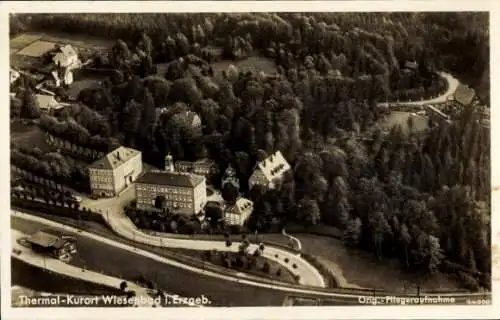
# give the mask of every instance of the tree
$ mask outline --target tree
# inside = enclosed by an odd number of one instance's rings
[[[231,239],[227,239],[225,243],[226,245],[226,247],[231,247],[232,243]]]
[[[344,232],[343,240],[350,246],[354,247],[358,246],[359,243],[361,239],[362,233],[362,223],[361,219],[358,217],[354,219],[351,219],[348,223]]]
[[[268,273],[270,272],[270,266],[269,262],[265,261],[267,262],[264,262],[262,269],[263,272]]]
[[[39,108],[38,102],[37,102],[35,94],[31,89],[26,89],[22,95],[22,105],[20,113],[21,118],[26,118],[30,119],[39,118],[41,114]]]
[[[222,209],[220,205],[214,205],[210,204],[205,207],[205,217],[209,219],[211,228],[217,228],[218,223],[221,218],[222,220],[223,214],[223,213]]]
[[[316,200],[304,198],[304,199],[300,200],[298,204],[297,218],[301,221],[304,221],[307,225],[312,226],[316,226],[320,219],[320,211]]]

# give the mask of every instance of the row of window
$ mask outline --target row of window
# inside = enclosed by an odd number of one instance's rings
[[[95,182],[108,183],[113,183],[113,177],[111,176],[92,176],[91,179],[91,181]]]
[[[181,195],[173,194],[164,194],[166,200],[181,201],[188,202],[192,202],[192,196]],[[157,195],[153,193],[137,191],[136,197],[140,198],[151,199],[156,199]]]
[[[154,191],[159,192],[165,194],[173,194],[190,195],[192,194],[192,190],[188,188],[183,188],[169,187],[153,185],[146,185],[138,184],[137,187],[137,192],[144,191]]]
[[[112,171],[108,170],[94,169],[90,169],[90,175],[91,177],[100,176],[112,176]]]
[[[91,184],[91,189],[95,190],[98,189],[109,190],[113,190],[113,186],[109,184],[92,183]]]
[[[175,201],[167,201],[166,204],[166,206],[171,208],[186,209],[193,209],[193,207],[192,203],[179,202]],[[138,198],[137,200],[138,204],[144,204],[148,205],[155,206],[155,200],[146,199],[142,198],[140,199]]]

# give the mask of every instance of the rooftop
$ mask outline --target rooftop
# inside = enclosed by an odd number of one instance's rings
[[[280,151],[278,151],[273,154],[262,161],[258,163],[258,167],[262,172],[268,181],[272,181],[273,179],[281,177],[284,173],[290,169],[290,165],[284,158]]]
[[[39,231],[27,237],[27,241],[33,244],[44,247],[51,247],[61,240],[59,237],[47,233],[45,232]]]
[[[103,169],[115,169],[127,162],[132,158],[141,153],[140,151],[131,148],[127,148],[122,146],[119,147],[102,158],[96,161],[90,165],[90,168]]]
[[[155,170],[145,172],[136,182],[138,183],[147,184],[161,185],[166,186],[187,187],[191,188],[195,187],[204,181],[205,177],[193,174],[180,172],[171,172]]]
[[[252,201],[242,197],[240,197],[235,203],[235,204],[230,206],[225,210],[232,213],[241,215],[253,211],[253,203]]]
[[[55,103],[53,102],[57,103],[57,102],[54,97],[55,96],[50,95],[36,94],[36,98],[39,108],[44,109],[49,109],[52,107],[51,104]]]

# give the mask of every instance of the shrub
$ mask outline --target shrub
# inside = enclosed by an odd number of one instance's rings
[[[126,282],[127,281],[122,281],[120,284],[120,289],[121,291],[125,291],[125,290],[128,286]]]
[[[232,241],[229,239],[227,239],[226,242],[226,247],[230,247],[232,245]]]
[[[296,282],[299,282],[301,278],[300,275],[296,274],[298,275],[295,275],[293,276]]]
[[[462,271],[458,271],[457,274],[463,286],[467,289],[471,291],[475,292],[479,291],[480,287],[479,283],[478,282],[474,277],[469,274]]]
[[[262,269],[263,272],[268,273],[270,272],[270,265],[267,261],[265,262],[264,263]]]
[[[284,260],[286,264],[287,263],[289,262],[289,258],[285,258]]]
[[[259,249],[255,249],[254,254],[253,252],[253,256],[257,257],[261,256],[261,251]]]
[[[232,263],[231,259],[227,258],[226,257],[223,261],[223,266],[227,268],[231,268],[232,264]]]
[[[297,265],[295,263],[291,266],[295,269],[297,268]]]
[[[276,274],[279,278],[280,277],[282,273],[281,269],[279,269],[281,268],[277,269]]]
[[[275,254],[274,257],[277,258],[279,257],[278,254]]]
[[[206,260],[210,261],[212,260],[213,252],[211,250],[207,250],[204,255],[206,259]]]

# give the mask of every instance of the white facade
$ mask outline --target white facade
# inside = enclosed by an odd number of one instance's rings
[[[136,180],[141,175],[143,168],[141,152],[128,148],[120,147],[94,163],[89,168],[89,176],[92,193],[98,196],[115,196]]]
[[[239,198],[234,205],[227,207],[224,212],[224,219],[227,225],[238,225],[243,226],[253,212],[253,202],[245,198]]]

